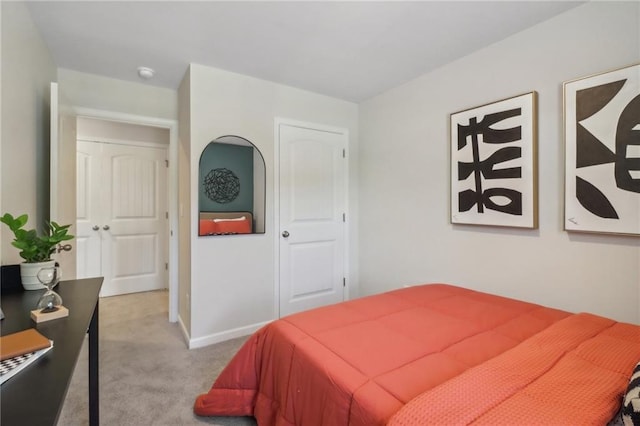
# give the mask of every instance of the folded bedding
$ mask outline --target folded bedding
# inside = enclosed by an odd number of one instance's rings
[[[551,308],[444,284],[426,284],[397,290],[295,314],[270,323],[251,336],[215,381],[208,393],[198,396],[194,406],[195,413],[204,416],[254,416],[259,425],[346,425],[501,424],[560,424],[570,418],[577,419],[569,424],[603,424],[615,414],[633,368],[640,358],[640,327],[586,314],[575,315]]]

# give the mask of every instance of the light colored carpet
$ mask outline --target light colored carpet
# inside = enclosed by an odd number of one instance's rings
[[[224,426],[256,426],[254,418],[230,417],[199,417],[194,415],[192,409],[195,398],[198,394],[207,392],[220,372],[247,338],[240,338],[203,348],[187,350],[179,326],[168,322],[168,292],[156,291],[100,299],[99,327],[100,423],[104,425],[189,425],[210,424]],[[88,348],[85,340],[61,414],[58,426],[84,426],[88,424]]]

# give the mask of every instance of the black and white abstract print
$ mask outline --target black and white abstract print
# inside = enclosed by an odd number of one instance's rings
[[[536,144],[535,135],[535,92],[526,94],[456,113],[451,115],[451,181],[452,185],[451,198],[452,223],[476,224],[533,228],[537,226],[535,167]]]
[[[565,83],[565,134],[566,156],[565,229],[570,230],[640,235],[640,64],[619,70],[571,82]]]

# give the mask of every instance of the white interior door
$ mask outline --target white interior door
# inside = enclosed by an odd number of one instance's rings
[[[166,148],[78,141],[78,175],[84,173],[83,211],[78,207],[78,233],[82,238],[82,255],[79,254],[79,273],[81,267],[88,272],[99,266],[100,272],[104,279],[101,295],[106,296],[167,288],[167,273],[168,245]],[[79,178],[78,190],[79,198],[82,185]],[[100,248],[96,247],[98,239]]]
[[[323,305],[340,302],[344,299],[346,242],[345,237],[345,219],[347,176],[346,146],[347,142],[346,132],[329,131],[317,128],[279,123],[279,234],[280,315],[282,316]]]
[[[76,235],[77,231],[75,226],[76,208],[76,168],[74,163],[76,148],[76,117],[71,106],[66,101],[57,83],[51,82],[50,125],[50,220],[62,225],[71,224],[70,235]],[[64,242],[65,250],[57,252],[53,256],[60,265],[64,279],[74,279],[76,275],[76,250],[77,240]]]
[[[100,227],[102,216],[100,211],[101,205],[101,192],[100,185],[102,170],[101,144],[77,141],[76,164],[77,186],[76,193],[76,235],[77,267],[76,274],[78,278],[96,277],[103,276],[102,269],[102,238]]]

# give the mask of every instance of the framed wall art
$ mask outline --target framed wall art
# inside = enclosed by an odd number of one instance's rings
[[[640,235],[640,64],[564,83],[565,179],[565,209],[564,226],[566,231],[577,231],[636,235]]]
[[[538,225],[537,199],[537,92],[531,92],[451,114],[450,120],[451,168],[451,224],[489,225],[535,229]]]

